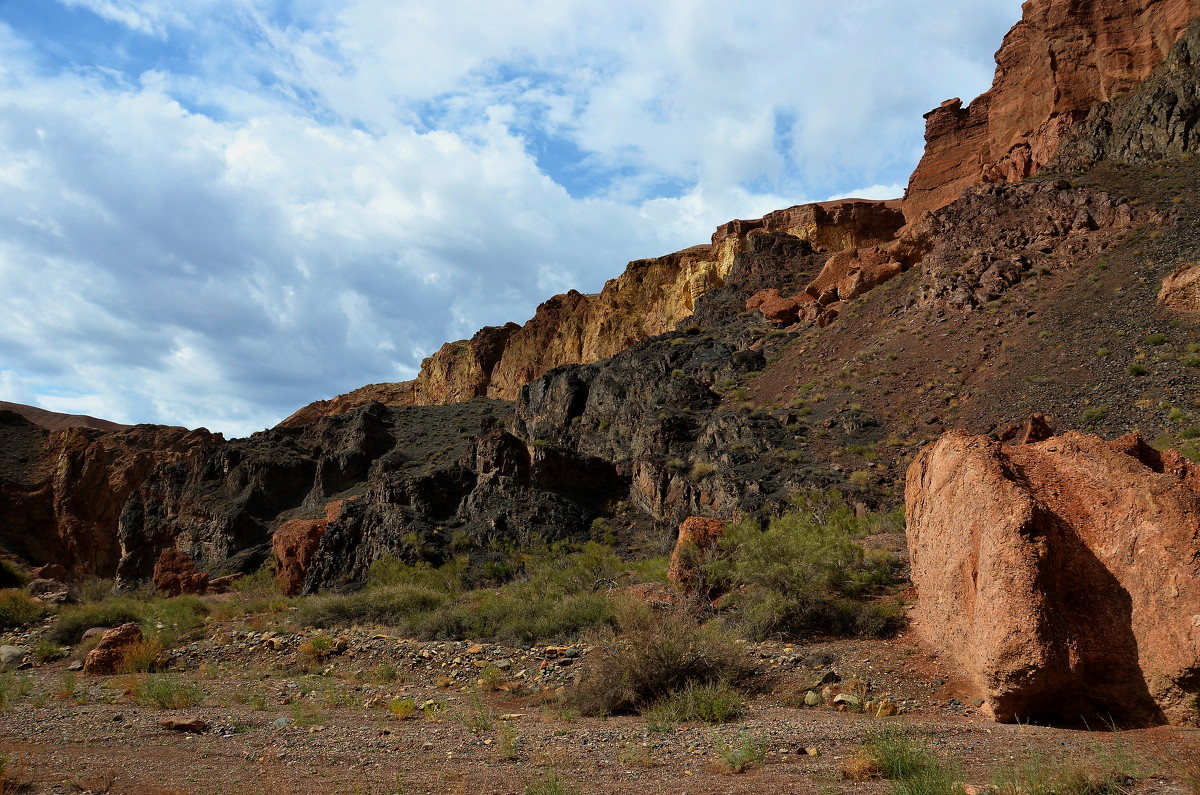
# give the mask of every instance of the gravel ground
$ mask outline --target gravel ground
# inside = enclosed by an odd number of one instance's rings
[[[759,689],[735,724],[687,724],[655,733],[644,717],[581,718],[557,697],[570,689],[588,662],[585,645],[517,649],[466,642],[419,642],[369,630],[333,631],[330,655],[315,661],[301,651],[314,632],[261,631],[209,624],[205,636],[173,651],[169,671],[151,676],[93,677],[75,673],[70,658],[6,673],[8,707],[0,718],[0,752],[8,756],[4,790],[37,793],[523,793],[554,780],[542,792],[615,793],[716,793],[849,791],[886,792],[886,781],[848,781],[843,776],[865,738],[887,727],[913,733],[963,770],[964,781],[985,786],[998,771],[1038,760],[1047,769],[1074,761],[1091,766],[1111,757],[1136,759],[1139,778],[1126,788],[1138,792],[1189,792],[1182,775],[1189,759],[1200,760],[1200,731],[1172,728],[1104,733],[992,723],[980,714],[936,657],[925,654],[908,636],[886,641],[839,640],[800,645],[765,643],[746,647],[757,666]],[[859,711],[792,707],[814,681],[835,676],[829,695],[868,684],[870,700],[889,699],[904,711],[882,719]],[[147,682],[197,701],[190,707],[161,709],[146,702]],[[765,759],[733,773],[723,755],[745,744],[766,750]],[[198,733],[163,728],[168,718],[205,721]],[[36,632],[0,638],[4,644],[32,645]],[[400,719],[388,705],[402,711],[407,698],[416,709]]]

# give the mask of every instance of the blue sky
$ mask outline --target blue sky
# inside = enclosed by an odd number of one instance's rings
[[[923,113],[951,95],[971,99],[990,85],[994,52],[1020,12],[1020,0],[981,0],[949,5],[931,0],[846,0],[838,4],[773,0],[743,2],[523,0],[508,2],[376,0],[5,0],[0,11],[0,399],[131,422],[182,424],[242,435],[271,425],[303,404],[369,383],[409,379],[437,346],[489,324],[527,320],[541,300],[569,288],[593,292],[631,261],[706,241],[717,224],[804,202],[845,195],[898,196],[922,149]]]

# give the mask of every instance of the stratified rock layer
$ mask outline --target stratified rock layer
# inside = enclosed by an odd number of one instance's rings
[[[978,184],[1022,180],[1032,175],[1051,160],[1075,124],[1083,120],[1094,105],[1130,91],[1163,61],[1170,47],[1200,11],[1200,0],[1132,0],[1116,3],[1099,0],[1031,0],[1023,5],[1023,19],[1009,32],[996,56],[997,67],[993,86],[964,109],[960,99],[949,100],[926,115],[926,150],[909,183],[903,211],[910,222],[953,201],[964,189]]]
[[[327,401],[318,401],[297,411],[280,424],[284,427],[296,427],[376,401],[389,405],[443,405],[481,397],[514,400],[523,386],[557,366],[595,362],[611,356],[648,337],[667,332],[695,312],[700,297],[724,285],[738,256],[760,235],[787,235],[809,244],[811,250],[830,252],[871,246],[891,240],[904,221],[898,203],[849,199],[787,208],[753,220],[734,220],[717,228],[710,245],[697,246],[662,257],[631,262],[621,276],[606,283],[600,294],[586,295],[571,291],[544,302],[525,326],[486,327],[468,341],[450,342],[423,362],[420,374],[413,382],[371,385]]]
[[[999,721],[1048,719],[1136,724],[1196,722],[1195,699],[1200,690],[1200,478],[1194,468],[1174,452],[1158,453],[1134,435],[1110,443],[1075,431],[1034,444],[1006,447],[985,437],[952,430],[922,452],[909,468],[906,495],[912,577],[918,593],[917,628],[926,640],[949,656],[978,689],[988,711]]]

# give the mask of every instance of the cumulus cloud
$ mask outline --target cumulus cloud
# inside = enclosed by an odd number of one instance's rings
[[[721,222],[837,195],[897,196],[921,148],[921,113],[952,94],[975,95],[991,81],[990,54],[1020,11],[1016,0],[989,0],[950,9],[930,1],[847,0],[836,9],[764,0],[741,5],[738,17],[711,0],[599,4],[562,0],[424,3],[377,0],[280,5],[261,0],[47,0],[40,15],[0,9],[0,398],[119,420],[203,425],[237,435],[271,425],[300,405],[374,381],[407,379],[442,341],[468,336],[481,325],[526,320],[540,301],[569,287],[593,292],[628,261],[703,242]],[[63,47],[83,30],[88,47]]]

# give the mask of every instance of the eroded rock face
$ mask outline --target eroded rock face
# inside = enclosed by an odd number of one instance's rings
[[[296,596],[303,588],[312,559],[318,549],[330,522],[337,519],[341,512],[342,500],[338,500],[327,503],[324,518],[315,520],[291,520],[280,525],[273,536],[272,545],[276,563],[276,580],[285,596]]]
[[[375,401],[390,405],[443,405],[481,397],[513,400],[524,385],[557,366],[595,362],[610,357],[642,340],[668,331],[695,312],[699,298],[724,285],[739,254],[754,245],[756,237],[787,235],[810,246],[809,250],[834,251],[858,247],[868,247],[891,240],[905,219],[897,203],[851,199],[792,207],[757,219],[732,221],[717,228],[710,245],[697,246],[665,256],[631,262],[622,275],[606,283],[600,294],[586,295],[572,291],[544,302],[527,324],[484,328],[469,340],[448,343],[423,363],[418,379],[400,384],[377,384],[302,408],[282,422],[281,427],[295,427]]]
[[[163,550],[155,565],[152,577],[152,584],[156,592],[168,596],[177,596],[185,594],[202,594],[207,591],[209,580],[208,575],[200,571],[194,562],[189,556],[177,549],[170,547]]]
[[[137,622],[130,622],[104,632],[98,645],[87,654],[82,673],[93,675],[110,675],[116,673],[124,660],[127,648],[143,640],[143,635]]]
[[[65,425],[58,431],[47,430],[13,412],[0,411],[0,517],[0,544],[34,565],[52,563],[62,566],[68,578],[114,575],[120,553],[117,538],[118,519],[126,498],[139,488],[157,464],[183,460],[199,455],[222,438],[203,429],[191,431],[184,428],[144,425],[110,431],[97,428]]]
[[[996,56],[997,67],[993,87],[964,108],[960,99],[949,100],[926,115],[926,149],[906,191],[904,212],[910,223],[954,200],[964,189],[979,184],[1022,180],[1032,175],[1051,160],[1074,126],[1085,118],[1094,105],[1130,91],[1163,61],[1170,47],[1200,12],[1200,0],[1133,0],[1117,3],[1100,0],[1031,0],[1024,5],[1022,20],[1009,32]]]
[[[159,468],[122,511],[120,533],[123,555],[118,570],[118,584],[128,587],[143,582],[164,549],[178,548],[212,574],[255,571],[274,557],[285,589],[299,593],[363,579],[372,562],[385,554],[437,563],[446,557],[451,540],[480,547],[529,543],[535,537],[551,540],[586,538],[593,519],[609,504],[625,498],[629,484],[610,463],[560,449],[531,445],[501,429],[513,412],[509,403],[476,400],[448,406],[386,407],[376,402],[301,428],[278,428],[224,444],[207,457]],[[326,514],[322,520],[286,518],[312,515]]]
[[[1163,305],[1182,312],[1193,313],[1200,313],[1200,264],[1190,263],[1180,266],[1163,281],[1162,287],[1158,295],[1158,302]]]
[[[922,452],[909,469],[906,494],[912,577],[918,593],[916,628],[930,644],[946,653],[976,685],[988,711],[997,719],[1113,720],[1126,725],[1196,722],[1195,697],[1200,690],[1200,494],[1194,468],[1176,454],[1153,451],[1133,436],[1111,443],[1075,431],[1032,444],[1006,447],[985,437],[952,430]]]
[[[1192,157],[1200,142],[1200,21],[1194,21],[1171,49],[1165,61],[1129,94],[1116,95],[1094,106],[1064,142],[1050,164],[1051,168],[1062,171],[1086,169],[1104,160],[1130,164],[1148,164],[1168,159]]]

